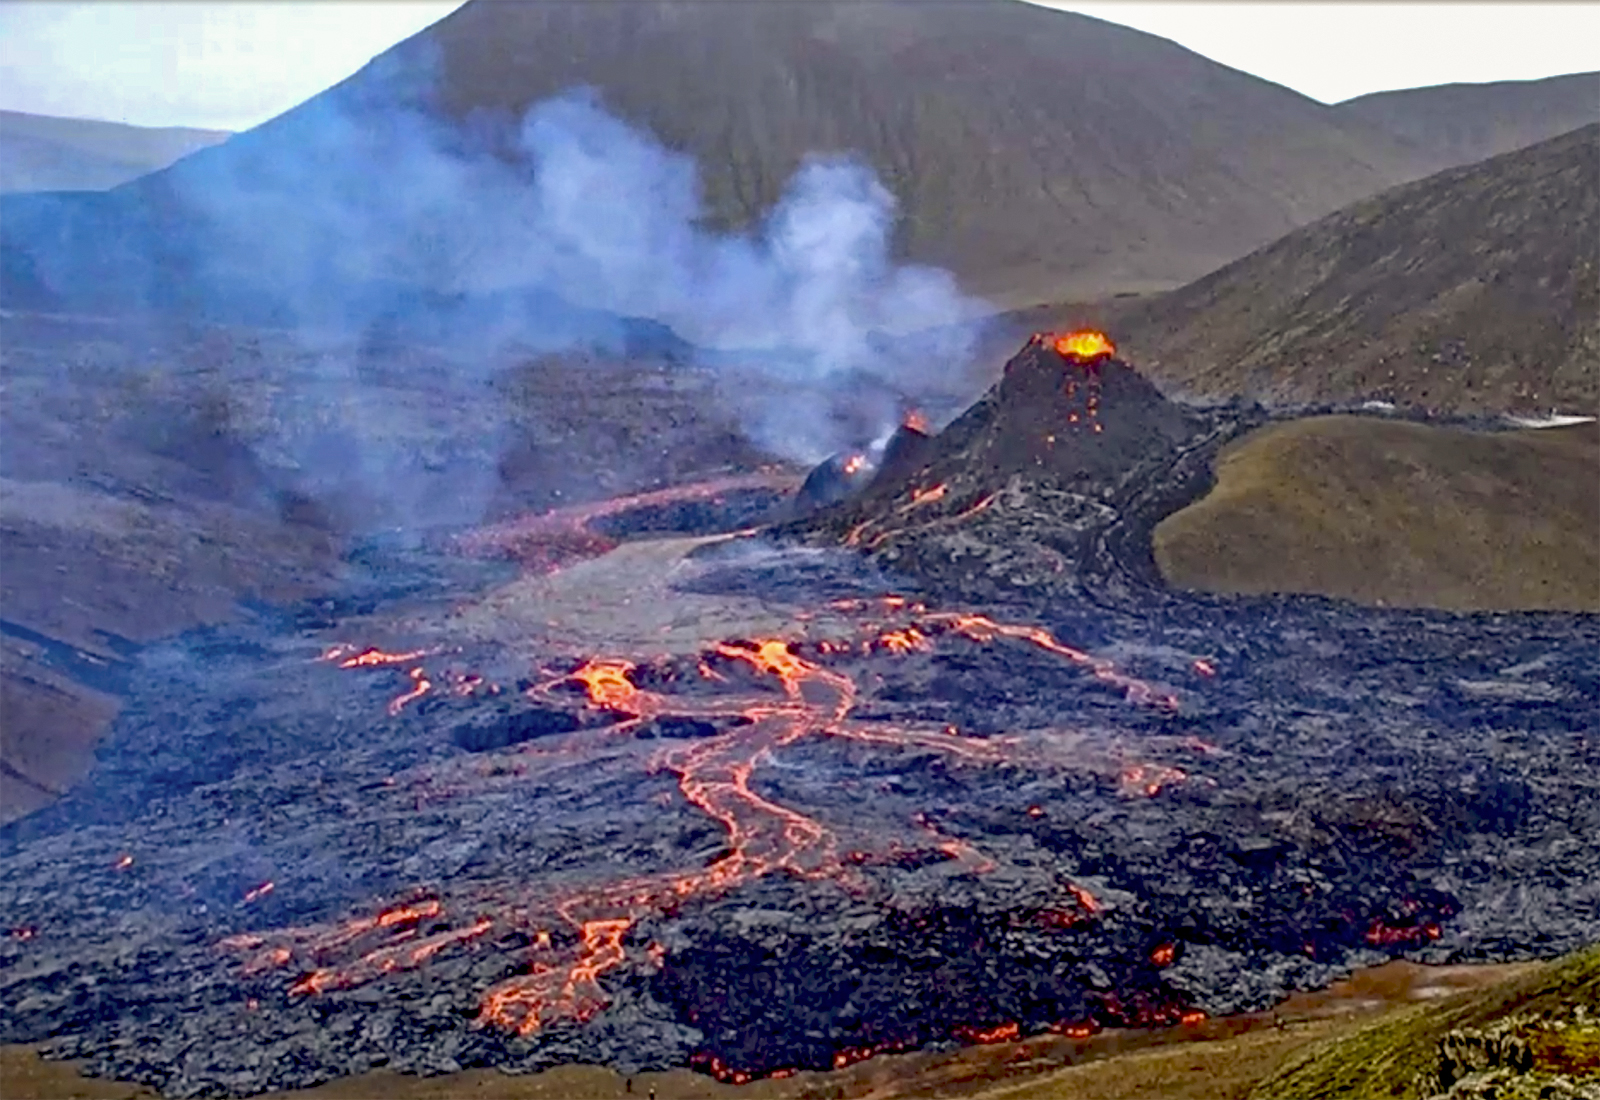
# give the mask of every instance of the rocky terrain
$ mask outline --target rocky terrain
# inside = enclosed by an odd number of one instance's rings
[[[666,569],[639,597],[690,614],[653,646],[606,634],[605,618],[545,619],[553,598],[470,558],[374,548],[352,598],[293,605],[142,650],[100,766],[73,794],[7,829],[1,904],[15,932],[1,949],[8,1041],[32,1041],[175,1096],[257,1092],[386,1066],[410,1073],[599,1062],[631,1071],[690,1064],[728,1081],[841,1065],[877,1052],[1249,1011],[1396,953],[1439,962],[1549,955],[1594,940],[1595,808],[1593,617],[1380,611],[1317,599],[1219,599],[1166,591],[1150,562],[1149,527],[1203,484],[1201,456],[1261,413],[1179,408],[1104,349],[1040,340],[1013,360],[1004,383],[942,434],[887,449],[921,458],[903,489],[885,482],[786,530],[838,537],[908,572],[887,576],[848,549],[808,549],[773,535],[715,538],[631,570]],[[529,542],[566,536],[549,520],[473,535],[459,550],[525,558]],[[748,631],[725,635],[694,606],[706,597],[743,601]],[[663,505],[645,502],[640,521],[660,533]],[[608,508],[610,531],[627,533],[629,507]],[[1062,429],[1055,442],[1021,431],[1048,420]],[[627,569],[590,576],[607,593]]]
[[[589,356],[509,356],[490,365],[435,346],[380,347],[343,340],[309,342],[294,332],[223,327],[139,325],[116,319],[6,313],[0,446],[0,787],[7,819],[47,804],[85,773],[95,744],[125,692],[129,661],[142,645],[198,625],[228,622],[253,602],[281,602],[339,589],[351,547],[371,538],[420,539],[431,528],[595,498],[771,463],[714,403],[714,376],[665,362]]]
[[[1133,31],[1021,3],[503,5],[478,0],[282,118],[109,193],[9,196],[0,207],[0,730],[0,1037],[173,1096],[252,1095],[370,1073],[688,1072],[719,1086],[838,1071],[880,1055],[938,1059],[968,1046],[1063,1051],[1124,1029],[1185,1035],[1398,957],[1431,963],[1542,959],[1600,939],[1596,619],[1586,585],[1593,431],[1508,432],[1500,414],[1596,403],[1595,127],[1368,197],[1458,157],[1544,135],[1569,84],[1325,107]],[[1131,355],[1097,333],[1015,337],[1069,318],[1117,324]],[[1187,280],[1341,206],[1342,210],[1169,295],[1140,293]],[[1303,511],[1261,531],[1236,520],[1288,495]],[[972,323],[994,307],[1061,301],[989,324]],[[1469,1035],[1447,1065],[1484,1068]]]

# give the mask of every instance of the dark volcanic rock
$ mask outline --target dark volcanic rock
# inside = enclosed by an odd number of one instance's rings
[[[853,492],[869,480],[871,473],[864,454],[859,452],[841,452],[830,457],[813,468],[802,484],[793,502],[795,514],[805,515],[847,499]]]
[[[863,547],[880,564],[930,579],[943,588],[978,597],[1049,597],[1077,590],[1093,579],[1111,589],[1160,585],[1148,545],[1148,527],[1210,486],[1209,458],[1221,443],[1266,419],[1262,409],[1238,406],[1199,410],[1175,404],[1129,365],[1108,355],[1087,361],[1061,355],[1048,337],[1036,336],[1006,366],[1003,378],[963,415],[922,446],[923,460],[902,478],[879,476],[866,491],[837,507],[783,528],[780,533],[816,543]]]
[[[1100,494],[1107,484],[1123,480],[1167,456],[1195,433],[1199,423],[1181,407],[1167,400],[1147,379],[1118,359],[1106,356],[1086,360],[1058,353],[1048,338],[1035,337],[1006,364],[1003,380],[935,439],[930,473],[935,476],[966,471],[997,489],[1010,476],[1020,474]]]
[[[1264,417],[1257,409],[1179,409],[1115,360],[1085,369],[1035,341],[986,400],[937,438],[906,482],[878,485],[788,531],[866,549],[871,556],[752,537],[706,546],[695,590],[782,600],[812,628],[820,604],[849,624],[779,642],[730,638],[691,654],[590,660],[460,645],[348,672],[323,659],[330,608],[271,616],[156,645],[130,657],[127,706],[88,783],[53,807],[0,832],[0,1041],[51,1041],[54,1053],[185,1096],[249,1093],[313,1083],[380,1065],[423,1074],[482,1064],[523,1071],[582,1060],[631,1070],[696,1065],[724,1078],[841,1064],[882,1050],[1248,1010],[1396,955],[1434,963],[1550,956],[1600,938],[1592,884],[1600,879],[1600,616],[1386,611],[1312,598],[1215,599],[1164,590],[1148,561],[1149,526],[1202,485],[1215,447]],[[523,1034],[479,1016],[487,991],[569,975],[580,957],[594,968],[584,1003],[545,987],[540,1025]],[[443,686],[387,714],[422,677]],[[440,576],[429,598],[451,603],[454,583]]]
[[[871,483],[873,487],[902,484],[924,467],[932,452],[932,438],[924,428],[903,422],[891,436],[885,447]]]

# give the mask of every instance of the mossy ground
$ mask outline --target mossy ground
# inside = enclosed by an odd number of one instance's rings
[[[1377,1022],[1302,1051],[1259,1084],[1249,1094],[1252,1100],[1332,1100],[1343,1098],[1422,1100],[1424,1081],[1436,1066],[1440,1041],[1452,1033],[1510,1022],[1535,1051],[1531,1074],[1544,1077],[1557,1073],[1600,1084],[1600,1034],[1595,1013],[1600,1012],[1600,946],[1594,946],[1506,983],[1432,1004],[1403,1009]],[[1580,1011],[1588,1013],[1588,1022],[1582,1022]]]
[[[1226,593],[1318,593],[1376,606],[1437,608],[1462,611],[1511,610],[1600,611],[1600,428],[1594,423],[1536,430],[1477,432],[1369,417],[1328,416],[1275,424],[1252,433],[1223,451],[1216,462],[1216,485],[1206,497],[1164,519],[1154,532],[1155,559],[1167,581],[1181,588]]]

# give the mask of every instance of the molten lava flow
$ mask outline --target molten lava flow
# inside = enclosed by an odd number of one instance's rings
[[[410,670],[408,674],[413,686],[406,692],[397,697],[388,704],[388,712],[391,716],[398,715],[407,704],[427,694],[432,690],[433,684],[427,677],[425,670],[421,667],[417,667]]]
[[[1119,774],[1122,793],[1155,797],[1164,788],[1183,781],[1188,778],[1186,773],[1180,769],[1157,764],[1137,764],[1124,767]]]
[[[1090,669],[1095,678],[1123,690],[1130,700],[1175,712],[1180,706],[1175,695],[1158,691],[1145,682],[1118,673],[1111,661],[1092,657],[1083,651],[1064,645],[1042,628],[1001,624],[981,615],[945,613],[931,617],[930,621],[948,624],[950,629],[976,641],[985,642],[1001,636],[1025,640],[1039,648]]]
[[[947,485],[941,482],[926,488],[916,488],[912,490],[911,500],[906,509],[938,501],[944,498],[947,492]]]
[[[712,722],[716,733],[670,742],[650,757],[649,768],[675,776],[681,798],[726,831],[725,851],[704,867],[623,878],[552,894],[544,883],[480,890],[459,898],[419,897],[342,923],[228,937],[220,946],[244,954],[245,973],[299,967],[289,992],[300,997],[361,985],[419,966],[446,949],[515,939],[528,953],[526,971],[488,988],[479,1007],[478,1023],[529,1035],[556,1019],[586,1020],[610,1004],[600,979],[622,965],[659,970],[666,952],[658,943],[629,943],[639,919],[778,871],[807,878],[832,878],[861,889],[864,852],[841,858],[834,830],[804,813],[770,800],[751,786],[756,767],[804,738],[828,738],[939,754],[980,766],[1015,760],[1020,738],[966,736],[954,727],[920,729],[850,717],[860,690],[855,678],[819,663],[828,656],[878,653],[898,658],[954,642],[985,645],[1004,639],[1024,643],[1117,688],[1133,703],[1174,710],[1178,700],[1057,639],[1043,628],[1000,623],[983,615],[928,611],[923,605],[893,596],[835,603],[833,608],[863,617],[856,639],[801,644],[777,638],[717,642],[691,660],[698,694],[673,694],[642,687],[635,662],[597,658],[528,690],[535,697],[556,701],[581,688],[586,706],[608,711],[620,721],[569,736],[575,747],[665,715]],[[910,823],[917,852],[941,854],[967,873],[986,874],[995,864],[965,841],[939,833],[929,816],[918,814]],[[1063,908],[1038,913],[1038,924],[1059,928],[1098,918],[1103,905],[1086,890],[1066,882]],[[396,654],[340,646],[327,655],[351,668],[394,667],[420,653]],[[409,670],[413,688],[390,705],[392,713],[433,688],[428,675],[419,665]],[[975,1042],[1015,1036],[1017,1024],[971,1032]],[[482,775],[524,776],[526,767],[483,768]],[[251,892],[248,902],[271,888],[269,883]],[[724,1066],[729,1081],[746,1076]]]
[[[1053,338],[1053,346],[1057,353],[1068,359],[1087,363],[1103,358],[1114,356],[1116,352],[1115,344],[1104,334],[1094,330],[1080,330]]]
[[[1367,943],[1376,946],[1385,946],[1406,943],[1414,944],[1439,939],[1442,934],[1441,925],[1431,921],[1413,925],[1393,926],[1380,917],[1374,917],[1364,937]]]
[[[979,1044],[990,1044],[1015,1041],[1021,1036],[1021,1028],[1017,1022],[1008,1022],[992,1028],[985,1029],[967,1028],[960,1028],[955,1031],[956,1036],[968,1042]]]
[[[349,645],[337,645],[324,652],[322,659],[326,661],[337,661],[340,668],[373,667],[408,664],[437,652],[437,650],[420,649],[399,653],[390,653],[374,647],[359,650]]]
[[[593,532],[589,526],[597,520],[634,510],[716,499],[727,493],[745,490],[768,490],[786,494],[799,486],[799,477],[769,469],[752,474],[739,475],[572,506],[479,529],[456,539],[451,546],[458,553],[473,556],[511,559],[532,570],[550,573],[575,560],[599,556],[616,547],[615,541]]]
[[[909,430],[924,434],[929,434],[929,423],[925,415],[919,410],[913,408],[907,411],[902,420],[902,426]]]
[[[615,710],[627,710],[638,696],[638,692],[627,676],[634,668],[634,663],[623,661],[591,661],[572,673],[571,678],[584,684],[589,698],[596,705]]]
[[[915,651],[926,651],[932,648],[930,640],[913,626],[901,630],[889,631],[882,634],[873,642],[876,647],[895,653],[903,654]]]
[[[861,471],[864,467],[866,463],[866,457],[858,453],[849,456],[844,463],[842,468],[845,475],[852,476]]]

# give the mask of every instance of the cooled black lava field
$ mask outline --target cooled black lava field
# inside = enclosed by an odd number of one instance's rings
[[[573,1061],[636,1069],[692,1064],[728,1081],[847,1063],[880,1051],[1116,1026],[1159,1026],[1253,1008],[1395,954],[1431,961],[1547,956],[1600,938],[1600,620],[1574,615],[1462,615],[1372,610],[1319,599],[1225,600],[1162,591],[1148,571],[1148,529],[1203,450],[1228,435],[1216,415],[1180,424],[1079,522],[1095,543],[1036,598],[991,594],[890,573],[851,550],[756,537],[707,543],[680,585],[702,594],[755,596],[793,617],[792,633],[709,641],[696,652],[560,654],[532,636],[520,647],[419,637],[414,648],[353,635],[348,620],[414,616],[502,581],[506,567],[410,553],[368,557],[365,589],[348,600],[259,612],[250,623],[185,636],[138,654],[127,705],[89,782],[56,805],[6,829],[0,854],[0,1040],[40,1041],[104,1074],[149,1082],[173,1096],[244,1095],[384,1067],[426,1074],[485,1064],[523,1071]]]

